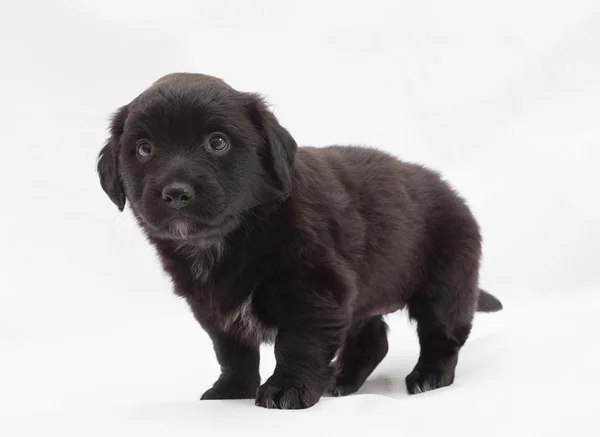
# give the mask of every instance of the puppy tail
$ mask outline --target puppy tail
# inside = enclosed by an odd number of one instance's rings
[[[480,290],[480,293],[477,306],[477,311],[482,312],[496,312],[502,310],[503,306],[499,299],[484,290]]]

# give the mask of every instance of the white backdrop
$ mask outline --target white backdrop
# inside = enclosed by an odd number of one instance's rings
[[[281,425],[289,433],[397,428],[394,435],[433,435],[444,432],[466,435],[534,435],[597,434],[598,381],[600,286],[600,185],[596,171],[600,153],[600,4],[597,0],[411,1],[170,0],[97,0],[2,1],[0,13],[0,186],[3,194],[0,221],[0,429],[1,435],[166,435],[195,435],[208,430],[243,430],[247,434],[272,433]],[[502,299],[507,309],[499,314],[477,316],[475,329],[461,356],[456,383],[449,388],[409,398],[402,380],[416,362],[418,351],[414,329],[401,314],[389,317],[392,328],[390,353],[357,396],[324,399],[309,411],[281,412],[258,409],[251,401],[199,402],[197,398],[219,374],[210,343],[182,301],[174,297],[152,251],[127,213],[121,215],[101,191],[95,172],[95,158],[106,137],[108,116],[163,74],[175,71],[203,72],[221,77],[238,89],[265,93],[280,119],[301,144],[371,144],[439,170],[467,198],[482,226],[485,240],[482,285]],[[265,379],[274,365],[271,349],[265,347],[262,365]]]

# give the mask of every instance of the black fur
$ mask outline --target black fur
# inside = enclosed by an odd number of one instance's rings
[[[128,105],[121,108],[113,118],[110,137],[97,163],[103,189],[122,211],[126,198],[139,224],[159,253],[165,271],[171,276],[176,293],[187,300],[195,317],[212,338],[222,375],[202,399],[255,398],[258,405],[270,408],[305,408],[314,405],[327,390],[338,396],[356,392],[388,351],[384,315],[405,307],[416,322],[421,351],[417,364],[406,380],[409,393],[416,393],[452,384],[459,350],[468,338],[475,310],[494,311],[501,309],[501,302],[478,288],[481,241],[478,225],[463,200],[434,172],[399,160],[383,152],[361,147],[298,148],[288,131],[282,127],[258,95],[236,91],[218,79],[206,75],[172,74],[159,80]],[[277,365],[272,376],[259,387],[259,344],[274,340]],[[166,184],[178,182],[193,188],[193,195],[182,209],[173,209],[160,195]],[[230,139],[230,149],[217,153],[208,147],[209,134],[218,131]],[[154,156],[141,162],[136,156],[136,145],[142,140],[154,147]]]

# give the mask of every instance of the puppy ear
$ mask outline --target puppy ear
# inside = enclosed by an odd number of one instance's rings
[[[248,94],[250,118],[258,130],[265,139],[267,149],[269,170],[279,184],[279,187],[286,195],[290,193],[292,182],[292,171],[297,148],[297,144],[288,131],[280,125],[276,117],[269,109],[265,101],[261,96],[254,94]]]
[[[100,152],[98,157],[97,168],[102,188],[114,204],[115,204],[121,212],[125,208],[126,199],[123,184],[120,177],[118,169],[118,157],[120,148],[119,141],[124,129],[124,124],[127,117],[128,110],[128,106],[123,106],[114,114],[111,122],[110,129],[111,135],[106,144]]]

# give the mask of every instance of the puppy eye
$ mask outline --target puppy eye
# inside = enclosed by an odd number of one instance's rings
[[[212,134],[209,139],[208,144],[210,148],[214,151],[221,152],[227,149],[230,145],[228,139],[222,134]]]
[[[151,144],[145,141],[142,141],[137,144],[136,148],[136,152],[137,156],[140,161],[145,161],[149,159],[152,155],[153,151],[153,148]]]

